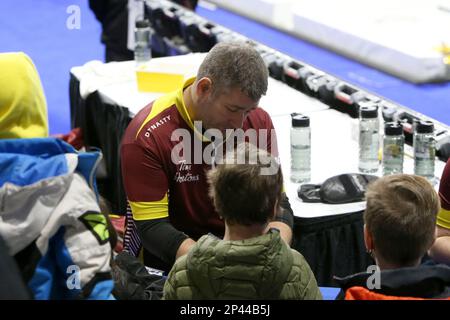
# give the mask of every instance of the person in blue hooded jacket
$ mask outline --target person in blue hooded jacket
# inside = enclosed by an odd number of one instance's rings
[[[101,157],[101,153],[78,153],[71,146],[60,140],[53,138],[36,138],[32,139],[0,139],[0,236],[4,239],[9,255],[14,257],[24,281],[30,289],[34,299],[111,299],[113,286],[110,269],[111,250],[107,219],[100,211],[97,199],[95,183],[95,169]]]

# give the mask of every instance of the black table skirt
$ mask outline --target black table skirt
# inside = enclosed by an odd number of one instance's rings
[[[93,147],[100,148],[103,154],[104,160],[106,166],[107,178],[97,180],[100,194],[108,201],[114,214],[125,215],[127,205],[125,192],[122,180],[120,161],[120,144],[124,133],[131,119],[131,117],[128,109],[118,105],[110,99],[96,91],[92,93],[85,99],[81,98],[79,91],[79,80],[71,74],[70,86],[71,124],[72,128],[81,127],[83,134],[84,143],[87,148]]]
[[[364,243],[363,228],[364,224],[362,211],[338,215],[313,218],[302,218],[296,217],[294,221],[294,239],[292,247],[301,253],[308,262],[320,286],[338,286],[333,280],[333,276],[346,276],[355,273],[365,271],[369,265],[375,264],[373,260],[366,250]]]

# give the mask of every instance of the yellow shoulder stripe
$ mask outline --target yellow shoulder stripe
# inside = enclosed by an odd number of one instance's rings
[[[441,208],[440,212],[438,213],[437,220],[437,225],[444,228],[449,229],[450,229],[450,210],[448,210]]]
[[[164,218],[168,217],[168,197],[167,192],[164,197],[160,201],[144,202],[137,202],[129,201],[130,206],[132,211],[133,217],[136,220],[150,220]]]
[[[156,116],[176,103],[176,100],[177,92],[173,92],[168,94],[161,97],[154,101],[153,105],[149,114],[143,122],[136,134],[136,139],[143,127],[152,119]]]
[[[140,132],[145,125],[152,119],[165,110],[174,105],[175,105],[182,117],[188,124],[193,129],[193,125],[185,106],[183,98],[183,92],[186,87],[192,84],[195,80],[195,78],[191,78],[186,80],[182,88],[167,94],[161,97],[154,101],[153,105],[149,114],[144,121],[137,132],[136,138]]]

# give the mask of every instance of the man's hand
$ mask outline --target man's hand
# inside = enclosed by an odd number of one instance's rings
[[[439,263],[450,264],[450,230],[437,226],[437,238],[432,246],[429,251],[428,254],[434,261]]]
[[[176,259],[188,253],[189,251],[193,246],[196,242],[193,240],[189,238],[186,238],[181,244],[176,254]]]
[[[270,228],[275,228],[279,230],[281,238],[290,246],[292,241],[292,235],[293,233],[291,228],[286,224],[282,222],[278,221],[273,221],[268,224],[267,232]]]

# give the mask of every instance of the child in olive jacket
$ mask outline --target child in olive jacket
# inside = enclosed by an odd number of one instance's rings
[[[164,299],[322,299],[316,280],[308,264],[302,255],[289,247],[281,237],[277,229],[268,229],[267,225],[276,215],[283,184],[281,168],[276,160],[266,152],[246,143],[239,145],[235,151],[227,155],[223,163],[218,165],[209,172],[210,193],[216,209],[225,222],[225,234],[223,240],[210,234],[203,236],[189,252],[177,260],[169,275],[164,288]]]

